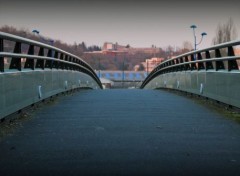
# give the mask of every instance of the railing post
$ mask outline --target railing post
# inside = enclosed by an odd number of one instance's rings
[[[31,59],[27,58],[25,64],[24,68],[32,68],[30,69],[34,70],[34,59]],[[34,55],[34,45],[30,45],[28,51],[28,55]]]
[[[201,62],[198,62],[197,64],[197,68],[198,70],[202,69],[206,69],[204,67],[204,64]],[[198,53],[197,56],[197,60],[202,60],[202,56],[201,53]]]
[[[196,70],[196,64],[195,63],[191,63],[191,70]],[[195,53],[193,54],[191,54],[191,61],[195,61]]]
[[[225,69],[223,61],[216,61],[215,64],[215,69],[216,71],[220,69]],[[216,48],[215,53],[216,58],[221,58],[221,54],[219,49],[217,49]]]
[[[181,65],[180,68],[182,72],[183,70],[186,71],[185,65]],[[184,61],[182,57],[179,59],[180,64],[181,63],[185,62]]]
[[[174,67],[174,71],[177,71],[175,72],[180,71],[180,67],[178,66],[176,67]],[[178,65],[179,63],[179,59],[175,59],[175,65]]]
[[[59,67],[58,54],[57,50],[56,52],[55,50],[54,56],[54,60],[52,66],[52,68],[54,68],[58,69]]]
[[[64,69],[70,70],[69,69],[69,65],[66,63],[64,63]],[[66,54],[64,60],[67,61],[69,61],[69,58]]]
[[[40,68],[44,70],[44,60],[40,59],[38,59],[36,63],[36,67],[34,68]],[[39,54],[37,55],[41,56],[44,56],[44,48],[40,47]]]
[[[206,61],[205,64],[205,70],[212,69],[213,69],[213,66],[212,61]],[[206,60],[211,58],[210,52],[208,51],[206,51],[205,55],[206,53]]]
[[[191,69],[189,64],[184,64],[184,66],[186,71]],[[188,57],[189,56],[185,56],[184,62],[189,62]]]
[[[238,70],[238,65],[236,60],[229,60],[227,61],[228,71],[234,70]],[[234,51],[232,46],[229,46],[228,49],[228,56],[235,56]]]
[[[60,69],[62,69],[63,71],[64,67],[64,63],[62,62],[60,62]],[[60,60],[64,60],[64,54],[62,52],[60,55]]]
[[[174,71],[175,71],[175,68],[174,67],[170,67],[172,68],[168,69],[167,70],[168,73],[168,70],[171,70],[169,72]],[[171,66],[175,65],[175,63],[173,59],[170,63]]]
[[[70,57],[69,59],[69,63],[70,61],[72,64],[73,60],[73,57]],[[73,70],[73,65],[70,65],[70,70]]]
[[[11,60],[10,66],[9,69],[16,69],[20,71],[21,71],[21,58],[17,58],[13,57]],[[14,53],[16,53],[20,54],[21,52],[21,43],[20,42],[16,42],[14,50]]]
[[[49,68],[52,69],[52,62],[54,61],[50,60],[46,60],[45,63],[45,68]],[[47,55],[47,57],[52,58],[52,51],[53,53],[52,49],[49,49]]]
[[[4,57],[0,57],[0,72],[4,72]],[[4,50],[4,44],[3,39],[0,39],[0,52],[3,52]]]

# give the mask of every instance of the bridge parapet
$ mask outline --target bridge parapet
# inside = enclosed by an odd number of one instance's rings
[[[187,92],[196,94],[217,100],[218,101],[240,108],[240,92],[239,94],[240,86],[240,73],[238,64],[236,60],[240,60],[240,56],[235,56],[234,47],[239,47],[240,41],[234,41],[222,44],[221,44],[208,48],[187,53],[168,60],[160,64],[150,73],[141,86],[141,88],[153,89],[158,88],[165,88],[176,89]]]
[[[55,47],[48,45],[42,43],[6,33],[0,32],[0,119],[27,106],[59,93],[82,87],[88,87],[94,89],[101,89],[102,85],[99,79],[91,67],[84,61],[80,58],[72,54]]]

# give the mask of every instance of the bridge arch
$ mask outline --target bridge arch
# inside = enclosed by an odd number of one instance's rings
[[[239,94],[240,86],[240,72],[237,60],[240,60],[240,56],[235,56],[234,48],[240,46],[240,41],[233,41],[227,43],[221,44],[204,49],[199,50],[190,52],[165,61],[158,65],[148,76],[144,81],[141,86],[142,89],[150,89],[163,88],[174,89],[191,93],[199,95],[219,101],[227,104],[233,106],[240,108],[240,92]]]
[[[75,89],[86,87],[94,89],[102,89],[102,85],[101,82],[92,68],[87,63],[77,56],[55,47],[35,41],[10,34],[2,32],[0,32],[0,119],[27,106],[28,106],[56,94]]]

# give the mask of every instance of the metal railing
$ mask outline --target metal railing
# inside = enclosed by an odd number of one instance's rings
[[[240,45],[240,41],[238,40],[217,45],[204,49],[199,50],[180,55],[174,58],[165,61],[158,65],[148,76],[143,82],[140,88],[144,88],[148,83],[156,77],[163,74],[174,72],[184,71],[205,70],[205,71],[210,70],[216,70],[214,71],[223,70],[231,71],[235,70],[239,70],[237,60],[240,59],[240,56],[235,56],[234,50],[234,46]]]
[[[102,85],[94,70],[87,63],[77,56],[55,47],[42,43],[21,37],[6,33],[0,31],[0,72],[4,72],[13,70],[17,71],[21,71],[25,69],[35,70],[36,69],[42,69],[42,70],[46,69],[69,70],[82,72],[92,77],[96,82],[102,89]],[[4,51],[6,50],[4,45],[5,41],[12,42],[14,43],[10,47],[12,51]],[[7,68],[7,64],[4,63],[6,58],[11,58]],[[23,45],[26,49],[27,47],[26,51],[23,51]]]

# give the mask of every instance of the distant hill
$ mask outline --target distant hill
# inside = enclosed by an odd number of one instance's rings
[[[85,42],[80,43],[68,44],[58,39],[54,39],[41,35],[37,35],[27,29],[18,29],[11,26],[4,26],[0,28],[0,31],[13,34],[19,36],[41,42],[48,44],[52,44],[54,46],[80,57],[90,64],[95,70],[122,70],[124,67],[124,70],[133,70],[135,65],[139,65],[147,59],[154,57],[164,58],[167,59],[173,56],[181,54],[190,50],[186,49],[180,49],[176,50],[171,46],[169,46],[165,49],[155,47],[157,46],[152,46],[148,48],[134,48],[129,44],[125,46],[120,44],[116,43],[107,42],[103,44],[102,48],[96,45],[90,46],[86,46]],[[53,43],[48,42],[53,40]]]

